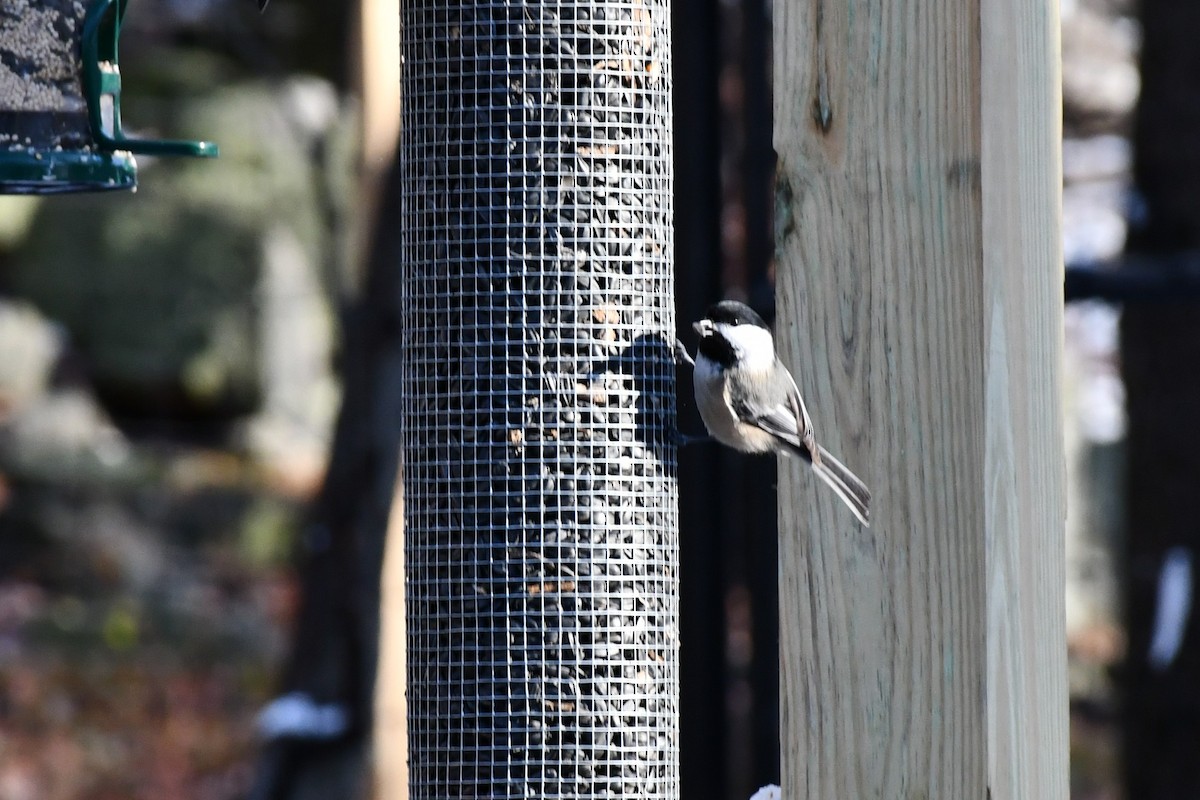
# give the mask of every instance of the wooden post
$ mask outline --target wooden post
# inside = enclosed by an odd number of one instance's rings
[[[1064,633],[1064,469],[1060,414],[1061,308],[1058,15],[1056,4],[1030,0],[931,0],[922,4],[781,0],[776,7],[775,58],[779,331],[784,360],[793,367],[822,442],[862,476],[874,491],[872,527],[865,529],[795,460],[783,459],[780,476],[782,794],[790,800],[840,798],[1063,799],[1067,797],[1067,702]]]
[[[352,28],[351,56],[354,86],[361,103],[360,155],[362,203],[359,236],[364,245],[371,233],[370,226],[376,221],[380,202],[384,189],[383,184],[396,154],[400,127],[400,86],[401,74],[400,51],[400,0],[359,0],[354,7],[355,24]]]
[[[400,0],[361,0],[355,6],[355,38],[351,45],[354,80],[361,102],[361,205],[358,234],[366,250],[370,236],[375,236],[379,270],[395,271],[394,277],[399,280],[399,254],[384,243],[399,217],[397,149],[400,125]],[[385,537],[384,558],[380,578],[379,655],[374,694],[372,737],[372,797],[378,800],[401,800],[408,797],[406,674],[403,533],[403,486],[398,474]],[[390,385],[399,360],[391,359],[390,345],[374,351],[379,360],[372,367],[380,376],[381,386]],[[399,290],[389,284],[381,297],[365,303],[381,303],[386,314],[396,310],[390,303],[399,303]],[[384,410],[383,417],[399,418],[398,398],[386,390],[389,406]]]
[[[398,475],[388,526],[380,589],[381,601],[380,611],[379,656],[374,704],[372,768],[373,772],[372,797],[376,800],[403,800],[408,797],[407,706],[405,695],[406,639],[404,594],[403,481]]]

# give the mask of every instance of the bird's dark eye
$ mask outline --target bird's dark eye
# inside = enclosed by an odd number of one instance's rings
[[[740,324],[740,320],[734,319],[731,324],[736,327]]]

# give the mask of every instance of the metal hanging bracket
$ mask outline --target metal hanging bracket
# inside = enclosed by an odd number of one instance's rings
[[[137,139],[128,137],[123,133],[120,110],[121,79],[118,60],[118,38],[127,0],[94,0],[85,17],[82,42],[83,70],[83,85],[93,139],[102,149],[150,155],[174,156],[213,157],[218,156],[218,147],[214,142],[200,141]]]

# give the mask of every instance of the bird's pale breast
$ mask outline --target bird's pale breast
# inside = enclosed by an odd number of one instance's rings
[[[695,392],[698,410],[708,432],[720,443],[743,452],[765,452],[775,450],[778,444],[774,436],[754,426],[740,421],[729,404],[727,375],[713,362],[702,356],[697,358],[694,373]]]

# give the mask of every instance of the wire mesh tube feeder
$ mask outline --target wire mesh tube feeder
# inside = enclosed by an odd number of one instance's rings
[[[403,4],[403,408],[410,789],[414,798],[678,798],[677,504],[674,445],[675,391],[671,203],[669,5],[665,0],[592,0],[582,3],[416,0]]]
[[[120,106],[121,83],[117,45],[127,0],[5,0],[0,6],[0,194],[42,194],[135,188],[137,171],[133,154],[205,156],[217,156],[217,146],[207,142],[130,139],[123,131]]]

